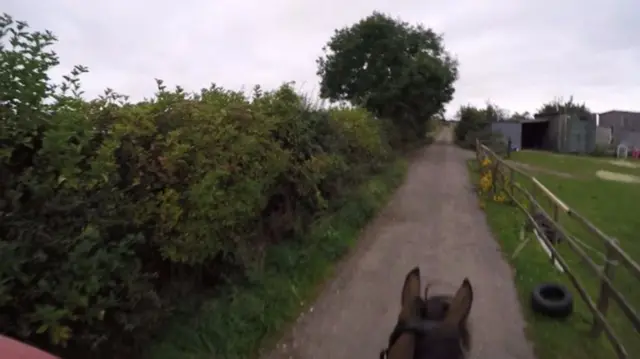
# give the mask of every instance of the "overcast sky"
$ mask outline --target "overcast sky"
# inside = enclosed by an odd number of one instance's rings
[[[30,24],[32,28],[52,30],[60,39],[55,48],[62,59],[57,75],[69,70],[76,64],[87,65],[91,72],[82,79],[87,95],[94,96],[108,86],[137,100],[152,95],[155,89],[154,78],[162,78],[170,85],[180,85],[189,90],[197,90],[213,82],[232,89],[251,88],[255,83],[269,88],[294,79],[303,92],[317,92],[316,59],[335,29],[351,24],[377,10],[413,23],[419,22],[444,34],[445,46],[460,60],[460,74],[453,102],[448,107],[448,113],[453,113],[459,105],[469,103],[480,105],[489,100],[509,110],[532,111],[557,96],[573,96],[598,112],[614,109],[640,110],[640,2],[629,0],[327,0],[320,1],[302,0],[102,0],[3,0],[3,11]]]

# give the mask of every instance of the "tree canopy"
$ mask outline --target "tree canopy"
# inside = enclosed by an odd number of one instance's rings
[[[560,113],[573,114],[580,116],[588,115],[592,114],[590,110],[585,103],[579,103],[574,100],[573,96],[571,96],[568,101],[561,98],[556,98],[549,102],[544,104],[537,112],[538,115],[544,115]]]
[[[325,53],[317,60],[318,74],[321,78],[320,97],[334,101],[348,101],[355,105],[364,107],[376,115],[390,119],[396,125],[405,141],[422,138],[425,134],[427,123],[432,116],[442,111],[447,103],[451,101],[454,93],[453,85],[458,76],[457,61],[445,50],[442,36],[420,25],[412,25],[378,12],[374,13],[353,25],[337,30],[323,49]]]
[[[456,126],[454,135],[457,143],[461,144],[467,140],[467,135],[481,131],[482,131],[488,127],[490,122],[494,120],[495,110],[490,104],[485,108],[478,108],[471,105],[464,106],[461,106],[456,115],[459,124]]]

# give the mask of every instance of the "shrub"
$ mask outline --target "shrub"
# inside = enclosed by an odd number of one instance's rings
[[[597,144],[591,154],[592,156],[597,157],[615,157],[616,155],[616,150],[615,145],[609,145]]]
[[[480,178],[476,190],[479,196],[479,205],[482,210],[486,207],[486,201],[492,201],[498,203],[503,203],[509,200],[509,196],[505,189],[510,185],[510,179],[503,176],[501,174],[494,171],[495,167],[494,162],[488,157],[484,157],[478,164]],[[493,177],[495,176],[500,176],[497,178]]]
[[[48,49],[57,39],[49,32],[29,32],[27,25],[6,15],[0,18],[0,33],[10,46],[0,48],[0,232],[0,321],[2,332],[69,357],[116,357],[134,354],[180,302],[228,280],[240,280],[249,269],[260,269],[266,248],[273,242],[300,238],[312,220],[337,203],[352,189],[393,159],[386,123],[357,108],[315,109],[287,83],[272,92],[256,88],[251,96],[215,86],[190,94],[179,87],[169,91],[159,79],[156,97],[135,104],[111,90],[91,101],[83,100],[79,76],[88,69],[78,66],[61,84],[52,84],[46,73],[59,62],[56,54]]]
[[[108,151],[110,142],[102,143],[87,112],[91,106],[82,100],[78,76],[87,70],[79,66],[57,87],[48,82],[47,71],[59,62],[54,53],[44,50],[56,40],[51,33],[27,32],[25,23],[15,22],[7,15],[0,18],[0,33],[9,37],[10,47],[0,49],[0,107],[2,122],[0,129],[0,231],[4,235],[0,241],[2,261],[0,268],[0,322],[4,332],[38,342],[46,339],[51,345],[63,347],[70,341],[87,348],[97,346],[107,339],[118,343],[123,332],[135,332],[138,328],[151,325],[156,319],[153,313],[160,305],[151,282],[151,274],[143,272],[142,261],[135,255],[135,248],[145,245],[145,239],[138,231],[128,228],[128,217],[136,212],[125,192],[112,186],[117,175],[114,156]]]
[[[484,129],[470,132],[468,132],[464,140],[461,144],[462,147],[470,149],[475,149],[476,144],[476,140],[480,141],[483,144],[491,149],[495,152],[500,154],[506,152],[508,142],[505,138],[501,133],[496,133],[492,132],[488,127]]]

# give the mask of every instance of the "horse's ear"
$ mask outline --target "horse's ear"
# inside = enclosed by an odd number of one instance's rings
[[[399,317],[399,321],[407,321],[413,318],[417,315],[416,299],[420,298],[420,287],[421,287],[419,267],[415,267],[406,275],[401,294],[401,309]],[[413,334],[406,332],[401,334],[389,348],[387,359],[409,359],[413,358],[415,346],[415,339]]]
[[[423,299],[426,301],[428,298],[429,283],[428,282],[425,286],[423,295]]]
[[[444,321],[446,324],[457,325],[465,322],[470,312],[473,300],[473,292],[471,284],[469,280],[465,278],[462,284],[451,301]]]
[[[407,273],[404,283],[401,295],[401,305],[404,309],[412,306],[416,297],[420,297],[420,288],[421,284],[420,279],[420,272],[419,267],[416,267]]]

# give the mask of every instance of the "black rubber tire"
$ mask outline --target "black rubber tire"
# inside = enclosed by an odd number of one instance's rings
[[[560,319],[566,318],[573,313],[573,298],[571,292],[563,285],[555,283],[544,283],[535,287],[531,296],[531,304],[534,312],[550,317]]]

